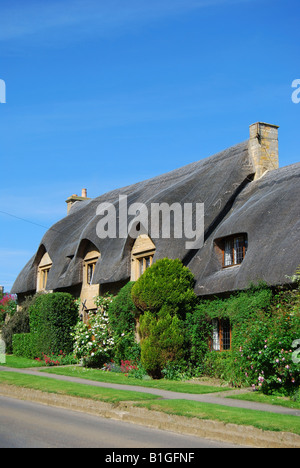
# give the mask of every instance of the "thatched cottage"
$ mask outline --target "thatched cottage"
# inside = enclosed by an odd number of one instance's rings
[[[166,174],[113,191],[94,199],[89,199],[84,189],[81,196],[73,195],[67,199],[67,216],[56,224],[45,234],[36,252],[16,279],[12,292],[18,295],[20,302],[26,296],[42,290],[69,292],[81,299],[83,313],[95,308],[93,298],[108,291],[115,293],[130,280],[136,280],[153,262],[164,257],[178,258],[191,269],[196,279],[195,291],[198,296],[207,296],[245,289],[252,283],[264,281],[271,285],[285,284],[295,272],[300,262],[300,163],[280,168],[278,161],[278,126],[259,122],[250,126],[250,136],[248,140],[212,156]],[[170,235],[163,235],[162,227],[158,227],[158,235],[154,239],[139,221],[138,212],[128,217],[131,224],[136,219],[135,231],[139,234],[131,237],[121,224],[120,200],[126,199],[127,206],[138,203],[145,207],[156,206],[169,206]],[[175,234],[172,212],[173,208],[186,205],[195,207],[198,203],[204,205],[203,243],[197,248],[187,249],[186,239]],[[117,225],[124,234],[106,238],[99,236],[99,206],[115,207],[110,213],[114,218],[112,226]],[[105,222],[109,223],[109,211]]]

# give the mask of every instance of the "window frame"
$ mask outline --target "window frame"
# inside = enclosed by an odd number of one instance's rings
[[[148,253],[134,255],[136,262],[136,276],[138,280],[146,270],[152,266],[153,262],[154,255],[154,251],[150,252],[146,252]],[[146,259],[148,259],[149,257],[149,263],[147,266],[147,262]]]
[[[40,289],[42,290],[46,290],[47,283],[48,279],[49,272],[50,272],[51,267],[50,265],[47,267],[40,268]]]
[[[37,268],[37,274],[36,291],[38,292],[43,291],[47,291],[47,285],[49,274],[53,264],[51,259],[48,253],[46,252],[45,252],[40,261]]]
[[[86,280],[87,284],[91,285],[93,283],[93,279],[95,271],[96,263],[98,262],[90,262],[86,264]]]
[[[213,327],[210,345],[211,351],[226,351],[231,349],[232,335],[232,327],[229,319],[215,318],[212,322]]]
[[[96,266],[101,258],[101,254],[95,245],[90,242],[87,243],[85,242],[81,251],[80,252],[81,262],[80,283],[81,281],[80,302],[81,304],[79,313],[84,323],[86,323],[88,319],[88,312],[95,309],[95,297],[100,294],[100,284],[94,283]]]
[[[86,286],[91,286],[92,284],[95,271],[96,265],[100,257],[100,253],[96,255],[95,256],[96,252],[94,250],[94,255],[87,255],[84,260],[83,263],[83,284]],[[92,268],[92,273],[91,271]]]
[[[240,233],[229,236],[215,240],[215,245],[217,252],[221,252],[221,260],[223,269],[241,265],[245,258],[247,253],[248,247],[248,237],[246,233]]]
[[[153,263],[156,250],[155,245],[149,236],[144,234],[139,236],[135,241],[131,251],[131,281],[137,281],[147,269],[151,267]]]

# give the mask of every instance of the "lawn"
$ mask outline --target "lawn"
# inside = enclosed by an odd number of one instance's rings
[[[187,393],[202,394],[231,390],[229,387],[224,387],[189,383],[191,382],[169,381],[164,379],[160,381],[135,379],[131,377],[127,377],[121,373],[107,372],[96,369],[91,369],[75,366],[63,366],[61,367],[50,367],[46,369],[41,369],[41,372],[53,373],[56,374],[82,378],[100,382],[115,383],[123,385],[141,386],[149,388],[155,388],[177,392]],[[224,397],[275,405],[278,405],[295,409],[300,409],[300,402],[277,396],[272,396],[264,395],[260,392],[250,392],[241,395],[227,396],[225,392]],[[6,364],[0,364],[5,366],[17,368],[40,367],[44,366],[45,363],[11,355],[6,356]]]
[[[164,380],[166,379],[156,380],[147,380],[128,377],[121,373],[110,372],[93,369],[74,366],[70,366],[68,367],[54,367],[47,369],[43,369],[42,372],[52,373],[62,375],[69,376],[102,382],[122,384],[125,385],[140,386],[165,390],[176,392],[194,394],[201,394],[212,393],[231,390],[229,387],[223,387],[211,386],[187,382]]]
[[[22,357],[18,357],[13,355],[6,355],[6,363],[0,365],[3,366],[16,368],[20,368],[40,367],[45,365],[45,363],[44,362],[40,362],[26,358]]]
[[[229,407],[221,405],[183,400],[157,400],[134,404],[140,407],[145,407],[150,410],[159,411],[174,415],[219,421],[232,424],[252,426],[267,431],[291,432],[300,436],[300,418],[297,416],[283,415],[279,414],[239,408]]]
[[[251,401],[265,404],[269,404],[274,405],[286,407],[294,409],[300,409],[300,401],[294,401],[288,397],[284,397],[273,395],[265,395],[260,392],[251,392],[243,394],[238,395],[226,396],[226,398],[239,399],[237,400]]]
[[[159,398],[150,393],[143,393],[132,391],[109,389],[111,388],[99,388],[99,387],[52,379],[42,376],[35,376],[11,372],[1,371],[0,374],[0,383],[38,390],[49,393],[53,393],[63,395],[68,395],[112,403],[117,403],[123,401],[139,401]]]

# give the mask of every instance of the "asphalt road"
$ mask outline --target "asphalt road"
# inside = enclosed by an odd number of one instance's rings
[[[238,446],[177,434],[113,420],[78,412],[57,408],[31,402],[0,396],[0,448],[104,448],[108,449],[121,448],[193,448],[233,448]]]

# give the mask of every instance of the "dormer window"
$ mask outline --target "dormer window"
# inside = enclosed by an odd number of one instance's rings
[[[138,280],[146,270],[148,268],[152,266],[154,256],[155,252],[155,246],[151,239],[146,235],[140,235],[136,240],[132,249],[131,256],[131,280],[134,281]]]
[[[139,258],[137,257],[136,259],[138,263],[139,267],[138,268],[139,272],[139,276],[141,276],[146,270],[148,268],[152,265],[153,261],[153,255],[146,255],[148,256],[143,256]]]
[[[96,265],[100,261],[101,255],[99,251],[95,245],[85,239],[80,247],[78,256],[80,256],[82,260],[81,280],[82,280],[80,296],[80,308],[79,313],[82,318],[84,322],[86,322],[90,313],[94,313],[96,310],[95,298],[100,294],[100,285],[96,282],[97,278],[95,277]]]
[[[92,284],[94,274],[96,263],[96,261],[94,261],[90,263],[87,263],[87,282],[89,285]]]
[[[97,262],[100,256],[99,252],[95,251],[90,251],[85,257],[84,259],[84,263],[83,267],[84,273],[83,274],[84,284],[89,285],[93,284],[93,278]]]
[[[38,266],[37,281],[37,291],[45,291],[47,287],[47,283],[50,270],[52,266],[52,261],[48,253],[46,252],[43,256]]]
[[[216,240],[215,245],[218,253],[221,258],[222,262],[222,267],[225,268],[241,264],[245,258],[248,246],[247,234],[238,234]]]
[[[50,271],[50,266],[48,267],[43,269],[42,268],[40,272],[41,274],[41,288],[42,290],[46,290],[46,287],[48,279],[48,275]]]
[[[244,235],[239,236],[233,236],[224,240],[224,261],[223,265],[224,267],[241,264],[246,254],[247,246],[247,240]]]

